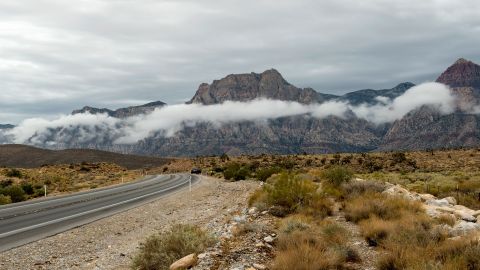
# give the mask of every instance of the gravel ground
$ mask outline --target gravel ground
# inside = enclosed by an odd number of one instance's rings
[[[127,211],[33,243],[4,252],[0,254],[0,269],[125,269],[129,269],[130,262],[140,242],[153,233],[163,230],[173,223],[188,223],[203,226],[210,224],[214,221],[220,224],[231,219],[231,213],[240,211],[245,208],[249,193],[258,187],[258,183],[251,181],[227,182],[204,176],[202,181],[194,187],[191,194],[188,189],[139,207]]]

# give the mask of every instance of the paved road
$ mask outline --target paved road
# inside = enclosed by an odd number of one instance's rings
[[[187,174],[176,174],[170,175],[149,176],[137,182],[64,196],[35,201],[12,204],[0,207],[0,252],[59,233],[126,210],[159,198],[184,188],[188,188],[190,184],[194,184],[200,180],[198,176]]]

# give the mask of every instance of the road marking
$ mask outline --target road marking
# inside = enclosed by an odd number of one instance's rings
[[[189,180],[186,181],[172,187],[151,193],[147,194],[137,197],[129,199],[124,201],[109,205],[83,212],[57,219],[30,226],[18,229],[8,232],[0,234],[0,238],[2,238],[17,234],[23,232],[34,229],[42,227],[70,219],[85,215],[96,212],[116,206],[120,205],[139,199],[150,196],[155,194],[164,192],[169,190],[174,189],[189,182],[191,178],[191,174]]]

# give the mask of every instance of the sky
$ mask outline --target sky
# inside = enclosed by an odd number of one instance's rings
[[[311,87],[323,93],[341,94],[349,91],[367,88],[379,89],[392,87],[406,81],[417,83],[432,81],[460,56],[480,63],[480,1],[476,0],[321,0],[216,0],[191,1],[185,0],[79,0],[74,2],[61,0],[7,0],[0,3],[0,123],[18,123],[24,119],[34,117],[54,118],[86,105],[113,108],[134,105],[159,100],[172,104],[182,103],[192,97],[200,83],[219,79],[231,73],[261,72],[271,68],[278,69],[289,82],[299,87]]]

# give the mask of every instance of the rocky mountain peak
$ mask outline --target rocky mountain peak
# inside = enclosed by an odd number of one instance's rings
[[[467,87],[480,88],[480,66],[473,62],[465,59],[464,58],[460,58],[452,65],[438,77],[437,82],[439,82],[450,86],[451,87]]]
[[[298,88],[288,83],[278,71],[274,69],[270,69],[260,73],[231,74],[222,79],[213,81],[212,84],[202,83],[199,87],[193,98],[188,103],[199,103],[207,105],[212,104],[222,103],[226,101],[249,101],[258,98],[265,98],[290,101],[294,101],[306,104],[316,102],[322,102],[327,98],[311,89],[304,89]]]

